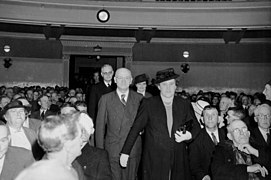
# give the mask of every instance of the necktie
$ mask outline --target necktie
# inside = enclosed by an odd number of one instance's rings
[[[211,133],[212,138],[215,145],[219,144],[218,143],[216,136],[215,137],[214,133]]]
[[[266,141],[269,146],[270,144],[270,133],[267,133],[267,141]]]
[[[121,97],[121,101],[124,106],[126,106],[125,95],[126,94],[122,94]]]
[[[45,111],[42,111],[41,115],[41,119],[44,120],[45,118]]]

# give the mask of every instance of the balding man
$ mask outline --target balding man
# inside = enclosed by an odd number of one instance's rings
[[[9,128],[3,125],[0,125],[0,179],[3,180],[13,180],[22,170],[30,165],[34,162],[34,158],[33,157],[32,152],[26,149],[18,147],[13,147],[9,146],[10,140],[11,138]]]
[[[214,155],[211,167],[213,179],[226,180],[251,180],[270,179],[270,176],[267,175],[270,174],[270,154],[267,149],[263,148],[259,148],[257,149],[249,144],[250,133],[248,129],[246,124],[241,120],[233,120],[227,127],[228,132],[227,136],[229,140],[217,145]]]
[[[141,154],[141,138],[139,137],[136,142],[134,146],[130,155],[130,162],[127,168],[121,168],[119,161],[121,149],[132,125],[136,116],[139,105],[143,96],[129,89],[129,87],[132,82],[132,76],[130,70],[123,68],[119,68],[116,72],[114,79],[117,85],[117,90],[102,96],[99,102],[96,123],[96,143],[97,147],[104,149],[108,151],[112,174],[114,180],[134,180],[136,177],[138,166],[140,160]],[[107,125],[107,132],[105,135],[105,128]]]

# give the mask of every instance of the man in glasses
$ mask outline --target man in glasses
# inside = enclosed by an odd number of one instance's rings
[[[256,122],[258,126],[252,130],[251,135],[251,140],[253,144],[255,144],[256,147],[262,147],[271,148],[270,137],[270,133],[271,115],[271,107],[267,104],[263,104],[258,106],[257,107],[254,111],[255,116],[254,119]]]
[[[250,135],[246,124],[241,120],[233,120],[227,127],[228,132],[227,136],[229,140],[217,145],[213,158],[213,161],[211,165],[212,174],[214,179],[237,180],[252,180],[269,179],[270,169],[270,153],[267,149],[261,148],[257,149],[250,145],[249,141]]]
[[[106,94],[115,90],[116,90],[116,85],[112,80],[114,73],[112,66],[108,64],[106,64],[101,67],[101,75],[103,79],[104,80],[96,84],[91,87],[89,92],[88,93],[88,97],[87,101],[88,105],[88,112],[89,116],[93,119],[94,125],[96,124],[96,119],[98,108],[98,103],[102,95]]]

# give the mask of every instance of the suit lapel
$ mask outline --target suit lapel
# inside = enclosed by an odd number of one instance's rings
[[[209,134],[207,132],[205,128],[201,130],[205,131],[203,133],[204,140],[202,141],[207,143],[203,143],[205,144],[206,147],[207,145],[208,149],[216,147],[215,146],[215,145]]]

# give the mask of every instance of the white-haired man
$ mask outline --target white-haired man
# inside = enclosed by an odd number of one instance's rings
[[[84,172],[85,178],[85,180],[111,180],[112,178],[111,172],[108,155],[107,151],[104,150],[99,148],[93,147],[90,143],[90,137],[94,132],[93,122],[91,118],[85,113],[81,112],[78,119],[82,134],[81,137],[83,143],[81,151],[82,151],[82,154],[76,159],[82,167]]]

